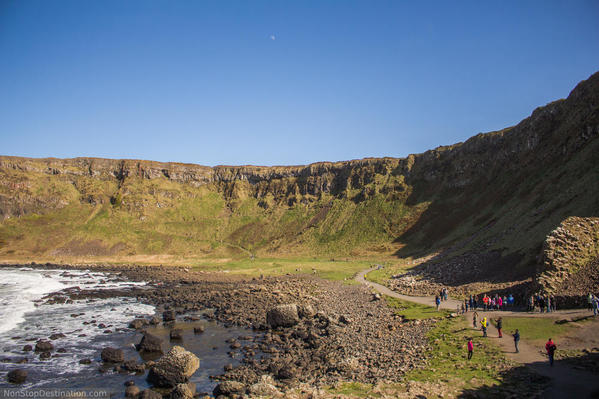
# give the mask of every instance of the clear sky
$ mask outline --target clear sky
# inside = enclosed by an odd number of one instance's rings
[[[223,164],[290,165],[385,156],[399,157],[462,141],[478,133],[500,129],[518,123],[537,107],[566,96],[578,82],[599,70],[599,1],[323,1],[262,1],[104,0],[92,1],[0,0],[0,155],[61,158],[82,156],[145,159],[214,165]]]

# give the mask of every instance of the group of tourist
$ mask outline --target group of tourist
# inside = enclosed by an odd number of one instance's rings
[[[501,296],[497,294],[490,296],[484,294],[481,299],[478,295],[471,295],[458,306],[458,313],[464,313],[479,309],[486,311],[491,310],[504,310],[513,309],[515,300],[512,294]]]
[[[545,345],[545,349],[548,357],[550,366],[552,367],[554,363],[554,356],[557,346],[550,337]],[[514,342],[515,352],[519,353],[520,331],[517,329],[511,332]],[[482,337],[488,337],[487,331],[489,326],[489,322],[486,317],[484,317],[480,322],[480,328],[482,332]],[[503,321],[501,316],[495,320],[495,324],[498,334],[498,338],[503,338]],[[470,337],[467,342],[468,360],[472,359],[474,347],[472,337]],[[477,322],[478,314],[475,310],[473,314],[473,327],[477,329]],[[595,301],[599,301],[599,299],[595,297]]]
[[[547,312],[548,313],[556,311],[556,302],[554,296],[552,295],[537,293],[535,293],[528,298],[527,309],[530,312],[534,312],[538,308],[541,313]]]

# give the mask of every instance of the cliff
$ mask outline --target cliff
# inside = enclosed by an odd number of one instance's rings
[[[89,158],[61,159],[34,159],[0,156],[0,257],[84,255],[170,254],[212,256],[242,250],[266,254],[316,254],[339,255],[388,254],[407,256],[442,251],[434,262],[481,253],[492,254],[493,263],[510,272],[492,271],[497,278],[517,278],[534,274],[533,265],[539,264],[544,238],[567,216],[597,216],[599,192],[599,72],[579,84],[567,98],[539,108],[517,125],[497,132],[477,135],[461,143],[402,158],[365,159],[343,162],[325,162],[302,166],[223,166],[211,167],[189,164]],[[509,267],[500,260],[511,259]]]

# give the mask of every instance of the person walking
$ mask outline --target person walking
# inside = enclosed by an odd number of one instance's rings
[[[473,328],[476,329],[477,327],[477,320],[478,314],[475,310],[472,316]]]
[[[516,329],[514,334],[513,332],[512,335],[514,340],[515,350],[516,353],[519,353],[519,346],[518,348],[520,338],[520,334],[518,329]]]
[[[588,304],[588,309],[591,311],[593,311],[593,294],[591,293],[589,293],[587,298]]]
[[[500,318],[496,319],[496,326],[498,333],[498,338],[502,338],[502,317],[498,317]]]
[[[534,312],[534,297],[532,294],[529,298],[528,303],[528,311],[530,312]]]
[[[555,350],[556,350],[556,346],[554,342],[553,342],[551,338],[549,338],[549,339],[545,346],[549,360],[550,366],[553,367]]]
[[[481,322],[481,326],[483,333],[483,337],[487,337],[487,325],[488,327],[487,319],[485,316]]]
[[[471,336],[470,338],[468,338],[467,348],[468,352],[468,360],[470,360],[472,358],[473,354],[473,344]]]
[[[599,298],[595,297],[593,299],[593,308],[594,316],[597,316],[599,313]]]
[[[439,296],[436,296],[435,298],[435,302],[437,311],[439,310],[439,308],[441,300]]]

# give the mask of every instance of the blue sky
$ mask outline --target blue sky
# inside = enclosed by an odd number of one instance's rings
[[[500,129],[518,123],[537,107],[568,95],[573,86],[599,69],[599,1],[441,1],[437,2],[385,1],[129,1],[0,0],[0,155],[61,158],[82,156],[145,159],[214,165],[221,164],[291,165],[385,156],[399,157],[462,141],[478,133]]]

